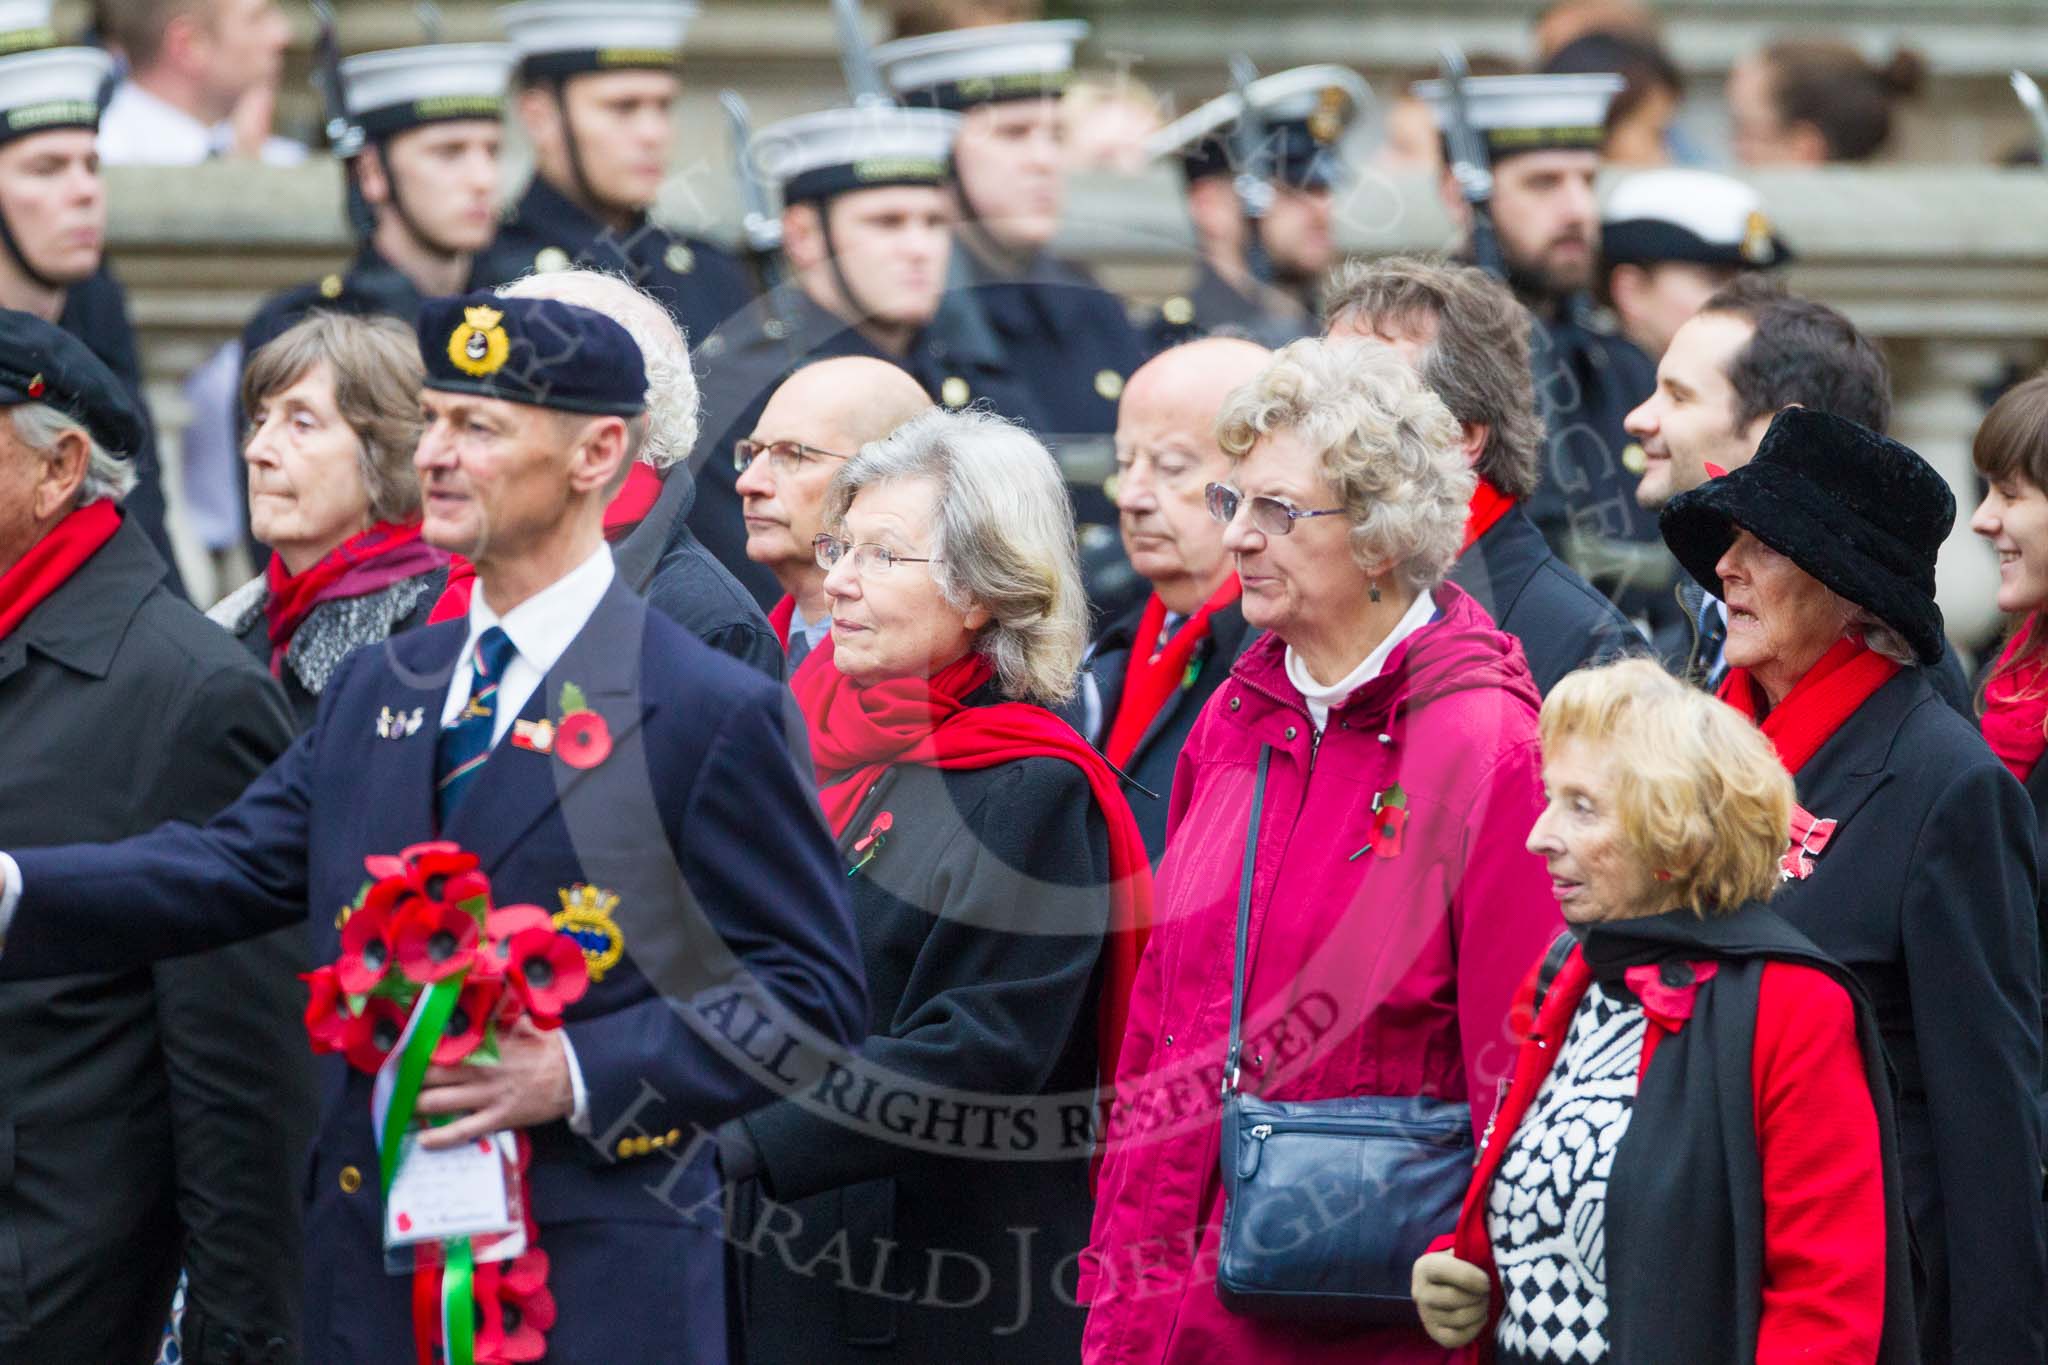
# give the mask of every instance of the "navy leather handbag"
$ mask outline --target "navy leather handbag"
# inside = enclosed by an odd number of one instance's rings
[[[1474,1168],[1469,1105],[1423,1096],[1368,1096],[1309,1101],[1266,1101],[1238,1090],[1251,892],[1270,746],[1261,747],[1238,900],[1230,1027],[1222,1096],[1221,1175],[1226,1204],[1220,1236],[1217,1293],[1228,1311],[1244,1315],[1360,1324],[1417,1324],[1410,1292],[1412,1267],[1433,1238],[1454,1226]]]

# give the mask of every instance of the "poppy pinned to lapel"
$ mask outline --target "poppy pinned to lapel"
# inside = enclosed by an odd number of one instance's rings
[[[1406,792],[1398,782],[1389,788],[1374,794],[1371,805],[1372,818],[1370,839],[1346,860],[1355,861],[1369,851],[1381,858],[1393,858],[1401,853],[1408,813]]]
[[[852,846],[852,852],[864,855],[848,869],[848,877],[857,874],[877,856],[886,842],[887,834],[893,827],[893,814],[885,810],[876,816],[867,833]]]
[[[590,709],[584,693],[574,682],[563,684],[560,696],[561,719],[554,729],[552,751],[571,767],[586,771],[602,763],[611,755],[612,739],[607,723],[601,715]]]
[[[1825,850],[1838,826],[1836,819],[1820,819],[1794,802],[1790,823],[1790,843],[1780,862],[1781,880],[1806,880],[1814,870],[1813,860]]]

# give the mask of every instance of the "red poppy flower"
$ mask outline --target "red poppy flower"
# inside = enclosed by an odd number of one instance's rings
[[[399,920],[393,943],[397,962],[408,979],[425,986],[454,975],[470,966],[476,954],[480,930],[474,916],[451,905],[416,900]]]
[[[589,981],[582,948],[571,938],[550,928],[544,931],[536,928],[522,930],[511,938],[507,978],[525,1007],[542,1027],[552,1027],[566,1008],[584,995]]]
[[[387,996],[372,996],[360,1020],[362,1027],[346,1048],[347,1060],[352,1067],[367,1074],[375,1074],[402,1034],[409,1017],[409,1009]]]
[[[858,852],[864,851],[869,845],[879,843],[893,827],[893,814],[885,810],[876,816],[867,834],[853,845],[853,851]]]
[[[1383,858],[1390,858],[1398,855],[1401,851],[1405,826],[1409,815],[1408,808],[1400,806],[1386,806],[1374,815],[1373,848],[1376,855]]]
[[[604,718],[596,712],[585,710],[565,715],[558,726],[553,752],[565,762],[578,769],[589,769],[605,761],[611,755],[612,739]]]
[[[334,966],[336,979],[342,991],[352,995],[367,994],[384,978],[395,956],[392,944],[393,928],[390,916],[382,906],[367,902],[348,916],[340,931],[341,953]]]
[[[503,989],[502,982],[488,979],[468,979],[463,985],[432,1056],[434,1065],[453,1066],[469,1056],[482,1043]]]
[[[344,995],[332,966],[324,966],[315,971],[301,974],[300,979],[308,984],[310,995],[304,1018],[313,1051],[320,1054],[346,1051],[369,1028],[365,1021],[347,1012]]]
[[[558,1308],[547,1284],[549,1269],[546,1253],[536,1248],[500,1266],[496,1284],[501,1325],[497,1353],[504,1361],[521,1363],[541,1361],[547,1351],[544,1333],[554,1327]]]

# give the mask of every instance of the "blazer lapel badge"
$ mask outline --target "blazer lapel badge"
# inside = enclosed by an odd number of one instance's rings
[[[574,940],[583,951],[589,979],[595,985],[621,960],[624,948],[623,934],[613,914],[621,899],[617,893],[595,886],[580,883],[570,887],[557,889],[563,909],[552,917],[553,926]]]
[[[1813,860],[1825,850],[1838,826],[1836,819],[1820,819],[1794,802],[1791,813],[1789,846],[1780,861],[1781,880],[1806,880],[1814,870]]]
[[[381,739],[398,740],[408,738],[418,732],[424,722],[424,707],[415,707],[408,711],[403,710],[395,711],[387,706],[380,708],[380,713],[375,723],[375,733]]]

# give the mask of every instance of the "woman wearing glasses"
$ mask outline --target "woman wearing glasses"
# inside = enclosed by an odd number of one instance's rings
[[[1193,729],[1177,768],[1152,934],[1133,995],[1081,1299],[1091,1305],[1084,1360],[1125,1365],[1217,1360],[1377,1362],[1444,1359],[1418,1326],[1342,1329],[1226,1311],[1214,1288],[1224,1199],[1218,1182],[1219,1095],[1231,1008],[1240,885],[1262,752],[1270,751],[1249,883],[1240,1091],[1269,1101],[1422,1096],[1469,1106],[1472,1133],[1484,1126],[1514,1051],[1506,1020],[1511,995],[1563,925],[1544,867],[1524,846],[1541,804],[1535,690],[1519,646],[1444,576],[1458,553],[1474,478],[1461,452],[1459,424],[1385,346],[1297,341],[1223,404],[1216,430],[1233,470],[1209,495],[1241,577],[1244,618],[1267,634],[1241,657]],[[1414,1195],[1397,1175],[1373,1200],[1381,1207]]]
[[[1056,1361],[1078,1356],[1082,1317],[1071,1296],[1074,1265],[1087,1240],[1095,1088],[1122,1029],[1122,1006],[1149,906],[1150,864],[1113,770],[1046,708],[1073,692],[1086,629],[1071,511],[1052,457],[1025,431],[985,412],[932,410],[838,464],[813,549],[831,611],[831,633],[799,666],[791,685],[806,719],[822,807],[848,866],[871,1003],[870,1037],[811,1086],[720,1131],[718,1148],[727,1179],[757,1178],[765,1204],[756,1226],[780,1240],[780,1254],[748,1258],[748,1356],[762,1360],[849,1361],[885,1358],[910,1361]]]

